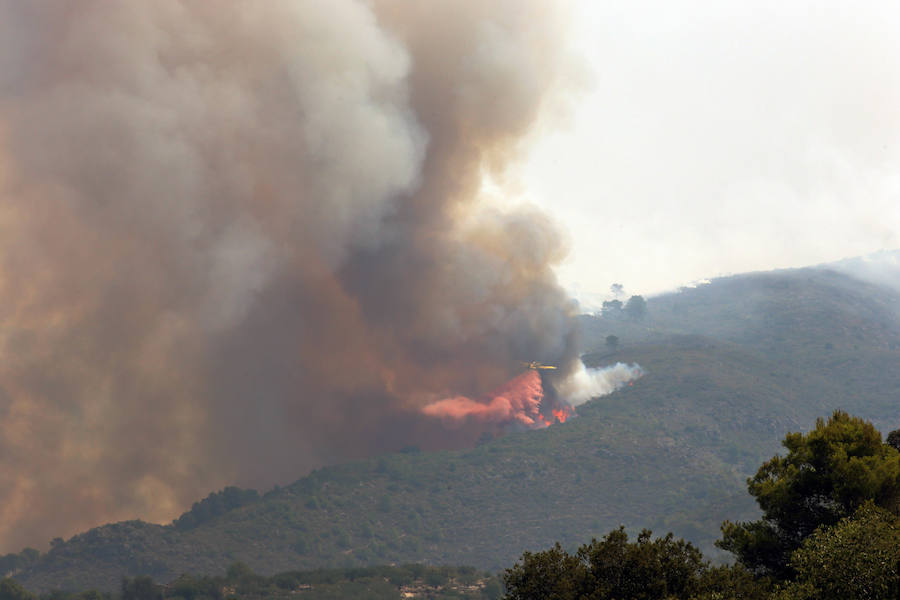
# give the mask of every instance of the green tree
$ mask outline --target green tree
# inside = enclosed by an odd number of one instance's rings
[[[259,589],[265,585],[265,577],[255,574],[249,566],[242,562],[234,562],[226,570],[225,580],[230,586],[234,587],[239,594],[252,594],[258,592]]]
[[[608,335],[605,339],[606,346],[611,350],[615,351],[619,344],[619,340],[618,336],[612,335]]]
[[[585,594],[588,578],[587,567],[578,557],[570,555],[557,543],[552,549],[536,553],[524,552],[520,563],[516,563],[511,569],[507,569],[504,575],[504,582],[506,590],[505,600],[565,600],[578,598]]]
[[[820,419],[808,434],[789,433],[782,444],[788,451],[786,456],[776,456],[762,465],[755,476],[748,480],[748,488],[763,511],[763,519],[754,522],[734,523],[726,521],[722,527],[723,537],[716,545],[735,554],[739,562],[755,573],[771,575],[781,579],[788,578],[794,571],[789,563],[791,554],[819,527],[834,525],[868,500],[896,512],[900,498],[900,452],[882,442],[880,434],[870,423],[837,410],[826,422]]]
[[[688,542],[675,539],[671,533],[662,538],[652,539],[650,530],[642,530],[635,543],[629,543],[623,527],[611,532],[600,542],[593,542],[579,551],[579,556],[589,564],[592,583],[600,594],[600,598],[626,598],[645,599],[690,598],[699,588],[699,577],[706,568],[701,552]]]
[[[894,600],[900,596],[900,518],[870,502],[861,507],[850,517],[844,518],[836,525],[819,529],[805,540],[802,546],[792,555],[791,565],[796,571],[796,579],[785,587],[779,597],[787,599],[841,600],[859,598],[870,600]]]
[[[19,566],[19,555],[12,553],[0,557],[0,577],[4,577],[15,572]]]
[[[700,551],[688,542],[675,538],[671,535],[653,539],[650,530],[641,531],[635,542],[629,542],[623,527],[578,549],[575,555],[568,554],[558,544],[552,549],[534,554],[525,553],[521,561],[505,572],[506,600],[563,600],[589,598],[596,600],[630,599],[639,600],[673,600],[694,598],[702,589],[702,577],[708,568]]]
[[[122,600],[163,600],[163,594],[161,588],[154,583],[151,577],[147,576],[137,576],[132,579],[127,577],[123,578],[121,588],[121,596]]]
[[[0,600],[36,600],[35,596],[29,592],[17,582],[9,578],[3,578],[0,582]]]
[[[197,578],[186,574],[183,574],[168,585],[166,596],[174,598],[180,598],[184,600],[221,600],[223,597],[222,589],[223,587],[221,582],[215,578],[205,576]]]
[[[612,317],[619,317],[622,313],[623,306],[622,302],[617,299],[607,301],[602,302],[602,316],[607,318]]]
[[[771,589],[771,581],[767,578],[756,576],[742,566],[738,565],[722,565],[708,568],[701,576],[699,586],[701,590],[693,600],[769,600]]]
[[[226,578],[229,583],[236,583],[247,579],[251,579],[257,577],[249,566],[242,562],[238,561],[230,564],[226,571]]]
[[[31,565],[38,561],[40,557],[40,552],[32,548],[25,548],[18,554],[11,553],[0,557],[0,577],[6,576]]]
[[[647,311],[647,307],[645,299],[639,295],[634,295],[629,298],[624,307],[625,313],[631,318],[637,320],[643,319],[646,315]]]
[[[886,438],[886,443],[899,451],[900,451],[900,429],[889,432]]]
[[[482,597],[486,600],[499,600],[503,594],[502,584],[496,578],[489,578],[486,582],[482,590]]]

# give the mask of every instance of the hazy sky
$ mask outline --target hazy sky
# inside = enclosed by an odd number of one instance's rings
[[[578,4],[576,41],[593,69],[593,85],[563,130],[543,134],[524,170],[526,197],[544,207],[569,232],[571,251],[559,274],[563,284],[589,302],[592,294],[605,294],[612,282],[622,282],[628,292],[652,294],[698,279],[729,273],[812,264],[900,246],[900,5],[893,2],[597,2],[586,0]]]

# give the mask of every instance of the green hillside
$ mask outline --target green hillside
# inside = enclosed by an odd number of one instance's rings
[[[871,420],[884,432],[900,426],[895,404],[900,396],[900,331],[896,310],[900,300],[893,292],[825,270],[805,269],[722,278],[708,285],[650,299],[646,317],[635,321],[624,316],[582,317],[584,360],[590,365],[637,361],[647,374],[632,386],[579,408],[579,417],[544,430],[510,434],[464,451],[428,453],[413,451],[321,469],[288,486],[258,496],[234,491],[214,496],[169,527],[133,522],[105,525],[58,544],[14,576],[30,589],[117,587],[122,575],[149,574],[159,581],[170,581],[183,572],[218,573],[237,560],[264,574],[299,569],[396,563],[467,564],[490,571],[511,565],[524,550],[540,550],[558,541],[570,549],[618,526],[669,531],[694,541],[709,555],[721,521],[753,518],[757,512],[743,482],[773,452],[787,431],[804,429],[837,407]],[[621,342],[614,351],[605,345],[606,335],[616,335]]]

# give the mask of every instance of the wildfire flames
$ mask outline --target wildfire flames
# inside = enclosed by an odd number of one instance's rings
[[[439,418],[451,424],[461,424],[472,421],[502,425],[516,423],[534,429],[546,427],[555,423],[564,423],[574,412],[571,407],[565,406],[550,408],[550,418],[540,411],[545,397],[541,377],[537,371],[529,370],[509,381],[483,398],[476,400],[463,396],[446,398],[424,406],[422,410],[426,415]]]
[[[565,423],[568,418],[575,413],[573,409],[569,407],[565,407],[561,408],[556,408],[551,411],[556,420],[560,423]]]
[[[514,378],[492,392],[478,399],[461,396],[449,397],[427,404],[421,409],[423,414],[440,419],[446,425],[456,428],[477,424],[493,426],[497,428],[515,424],[532,429],[544,428],[557,423],[564,423],[575,414],[575,408],[590,399],[606,395],[626,385],[631,386],[635,380],[643,375],[643,371],[638,364],[627,365],[620,363],[606,367],[589,369],[579,361],[575,369],[561,379],[553,379],[552,394],[545,394],[542,377],[537,370],[529,370]]]

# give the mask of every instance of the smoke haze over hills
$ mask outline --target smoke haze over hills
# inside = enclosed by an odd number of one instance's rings
[[[571,304],[551,270],[566,252],[561,236],[544,215],[525,209],[503,212],[478,208],[483,173],[501,178],[532,126],[569,86],[570,59],[560,44],[566,22],[556,3],[538,1],[403,3],[393,1],[316,3],[23,2],[0,0],[0,439],[0,538],[5,552],[122,517],[169,520],[196,498],[227,483],[267,487],[318,465],[409,445],[444,447],[472,443],[484,430],[448,428],[420,411],[439,395],[481,395],[515,375],[516,360],[541,360],[573,370],[577,362]]]
[[[570,125],[542,136],[523,172],[535,203],[543,201],[570,233],[572,251],[557,273],[579,300],[608,299],[608,287],[616,281],[643,295],[673,291],[690,281],[752,271],[808,266],[900,247],[900,172],[900,117],[900,4],[889,2],[854,4],[833,0],[699,2],[690,0],[614,3],[585,0],[577,4],[576,38],[586,60],[596,68],[595,88],[580,100]]]

